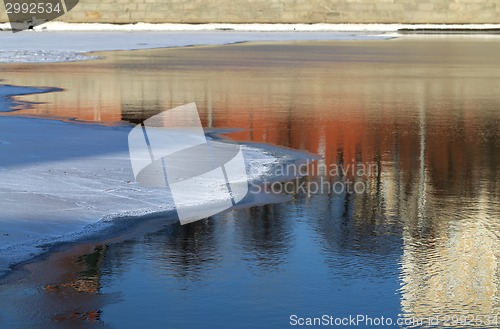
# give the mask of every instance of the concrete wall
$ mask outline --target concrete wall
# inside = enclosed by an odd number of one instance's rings
[[[500,23],[500,0],[495,0],[80,0],[79,4],[71,11],[58,19],[67,22],[90,22],[123,23],[145,22],[156,23],[166,22],[177,23],[336,23]],[[5,10],[1,5],[0,21],[7,21]]]

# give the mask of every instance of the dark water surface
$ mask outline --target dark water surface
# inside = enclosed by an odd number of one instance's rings
[[[311,317],[332,316],[336,318],[363,316],[376,321],[381,318],[402,319],[423,321],[412,327],[428,327],[429,316],[440,321],[429,327],[499,327],[500,297],[500,43],[498,38],[433,37],[384,41],[252,44],[110,53],[104,61],[47,65],[11,65],[0,68],[2,76],[8,84],[62,87],[64,92],[23,97],[41,103],[18,113],[113,123],[121,120],[137,122],[169,108],[196,100],[205,127],[243,129],[229,138],[269,143],[320,154],[325,168],[377,168],[369,173],[316,171],[305,181],[311,190],[298,190],[291,202],[232,211],[187,226],[171,225],[161,231],[99,250],[100,260],[93,276],[97,294],[115,296],[100,308],[101,323],[120,328],[281,328],[290,326],[290,316]],[[311,192],[314,182],[345,183],[358,182],[358,191],[324,189]],[[377,327],[362,320],[358,327]]]

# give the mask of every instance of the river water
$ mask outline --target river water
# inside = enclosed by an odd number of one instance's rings
[[[234,210],[186,226],[170,225],[157,232],[96,249],[97,266],[91,276],[98,288],[93,293],[113,297],[99,307],[100,322],[91,324],[133,329],[139,325],[168,328],[283,328],[318,318],[332,323],[356,316],[360,327],[373,328],[390,320],[396,327],[498,327],[500,308],[500,67],[498,38],[436,36],[370,41],[259,43],[106,53],[106,60],[44,65],[7,65],[0,71],[8,84],[61,88],[65,91],[27,96],[22,99],[37,102],[32,108],[9,113],[111,123],[122,121],[136,123],[166,109],[195,101],[205,128],[235,128],[226,138],[277,145],[310,152],[319,156],[306,178],[286,184],[270,186],[292,195],[290,202]]]

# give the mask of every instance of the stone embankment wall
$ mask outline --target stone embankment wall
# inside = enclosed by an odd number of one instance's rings
[[[57,20],[66,22],[109,23],[133,23],[138,22],[161,23],[410,23],[446,23],[450,24],[485,23],[500,23],[500,1],[496,0],[339,0],[80,0],[77,6]],[[0,21],[7,22],[7,17],[4,6],[0,5]],[[25,0],[32,3],[37,0]]]

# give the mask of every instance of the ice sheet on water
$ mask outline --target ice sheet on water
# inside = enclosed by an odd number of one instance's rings
[[[148,217],[172,214],[173,202],[167,189],[142,187],[135,182],[128,151],[128,136],[131,126],[108,127],[89,124],[84,125],[43,119],[12,117],[2,117],[0,123],[0,274],[12,264],[29,258],[43,251],[43,245],[74,240],[104,231],[113,234],[124,227]],[[274,148],[265,149],[256,145],[243,145],[242,149],[250,180],[257,181],[268,174],[272,166],[281,162],[302,156],[291,151]],[[0,86],[0,95],[9,95],[14,91],[18,93],[34,91],[30,89],[17,89],[11,86]],[[214,202],[208,194],[203,202]],[[186,196],[186,206],[194,206],[189,204],[189,196]],[[9,106],[4,100],[0,107]]]
[[[62,62],[93,59],[94,57],[85,55],[86,52],[117,50],[144,49],[166,47],[177,47],[197,45],[218,45],[252,41],[283,41],[352,40],[385,39],[389,36],[379,36],[365,32],[295,32],[289,30],[269,32],[260,32],[250,31],[246,32],[228,31],[174,31],[170,30],[150,31],[118,30],[111,31],[25,31],[18,33],[0,32],[0,61],[9,63],[18,62]]]

